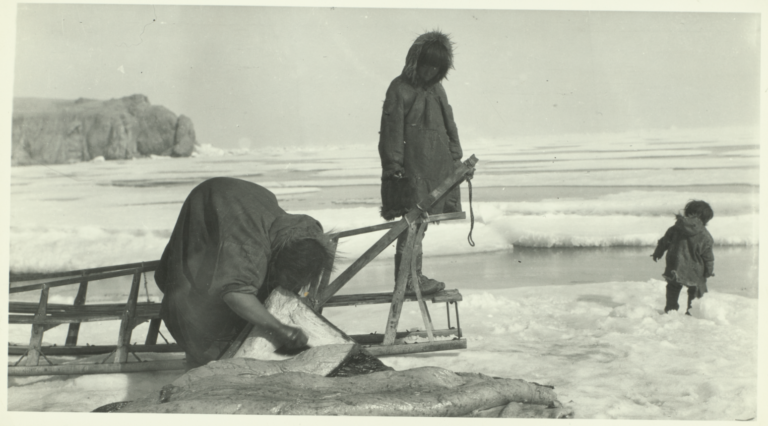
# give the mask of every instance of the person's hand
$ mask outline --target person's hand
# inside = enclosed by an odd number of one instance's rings
[[[658,256],[654,254],[650,255],[652,258],[654,262],[658,262],[656,261],[662,257],[660,256]]]
[[[306,346],[308,342],[308,336],[301,329],[296,327],[284,326],[281,331],[280,340],[283,346],[281,347],[288,349],[300,348]]]
[[[474,177],[475,173],[475,169],[476,168],[467,166],[470,170],[463,175],[467,179],[471,179]],[[453,166],[458,169],[460,167],[465,165],[463,161],[459,160],[453,160]]]
[[[397,172],[392,176],[396,179],[402,179],[404,177],[403,172]]]
[[[475,169],[474,167],[468,167],[469,171],[465,173],[464,177],[467,181],[472,179],[474,175]],[[455,167],[457,168],[465,164],[460,160],[455,160],[454,163]]]

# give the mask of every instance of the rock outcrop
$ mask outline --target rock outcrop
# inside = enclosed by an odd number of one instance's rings
[[[191,155],[197,145],[193,124],[189,118],[182,115],[178,117],[166,107],[151,105],[146,95],[136,95],[104,101],[84,99],[73,101],[21,98],[14,99],[12,138],[12,165],[57,164],[87,161],[100,157],[109,160],[130,159],[143,156],[160,155],[181,157]]]

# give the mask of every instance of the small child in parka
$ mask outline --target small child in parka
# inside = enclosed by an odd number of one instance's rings
[[[666,250],[666,266],[663,276],[667,280],[665,313],[679,308],[678,299],[683,286],[687,287],[688,299],[686,315],[690,315],[690,311],[694,298],[701,298],[707,291],[707,278],[714,276],[714,270],[713,238],[705,226],[713,217],[713,211],[708,203],[698,200],[693,200],[686,204],[683,215],[677,214],[675,225],[669,228],[659,241],[655,250],[651,256],[655,262],[663,256]]]

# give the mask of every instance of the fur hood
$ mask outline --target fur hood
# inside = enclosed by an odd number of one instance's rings
[[[323,230],[322,225],[312,217],[300,214],[285,214],[275,218],[269,229],[269,237],[271,241],[271,250],[273,255],[277,254],[282,248],[298,240],[308,238],[316,239],[325,245]]]
[[[449,69],[453,69],[453,44],[448,35],[436,30],[422,34],[417,37],[407,54],[405,67],[403,68],[402,75],[411,85],[415,87],[431,85],[442,81],[447,75]],[[440,72],[430,82],[423,82],[417,73],[418,59],[421,54],[423,47],[428,43],[436,41],[440,43],[447,49],[449,60],[449,65],[445,70]]]
[[[687,237],[691,237],[700,233],[704,230],[704,226],[702,221],[697,217],[688,218],[678,214],[676,216],[676,222],[674,226],[675,229],[687,238]]]

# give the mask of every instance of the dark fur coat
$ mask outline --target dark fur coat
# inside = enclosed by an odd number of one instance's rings
[[[270,260],[283,246],[296,239],[307,238],[323,239],[322,225],[310,216],[289,214],[280,207],[274,194],[260,185],[237,179],[220,177],[207,180],[193,189],[185,201],[154,276],[158,286],[164,294],[161,309],[161,317],[177,343],[186,351],[188,360],[196,364],[203,364],[218,358],[227,345],[247,323],[222,301],[222,295],[231,292],[254,294],[262,303],[273,289],[267,279]]]
[[[441,82],[446,77],[447,69],[427,82],[422,81],[417,72],[418,60],[423,46],[429,42],[438,41],[448,49],[452,68],[452,44],[447,35],[434,31],[422,35],[417,38],[408,53],[405,66],[401,74],[391,82],[386,94],[381,122],[379,149],[382,167],[382,184],[381,188],[382,202],[381,214],[384,219],[390,220],[403,215],[451,175],[462,155],[462,151],[452,110]],[[457,212],[461,211],[459,187],[457,186],[428,209],[430,214]],[[396,174],[402,174],[404,178],[396,178]]]
[[[707,278],[713,274],[714,264],[714,256],[712,248],[714,243],[711,235],[699,218],[690,218],[677,215],[675,225],[669,228],[663,237],[659,240],[653,255],[654,258],[660,258],[666,250],[666,267],[663,275],[667,281],[677,282],[688,287],[697,286],[697,297],[701,297],[707,290]]]

